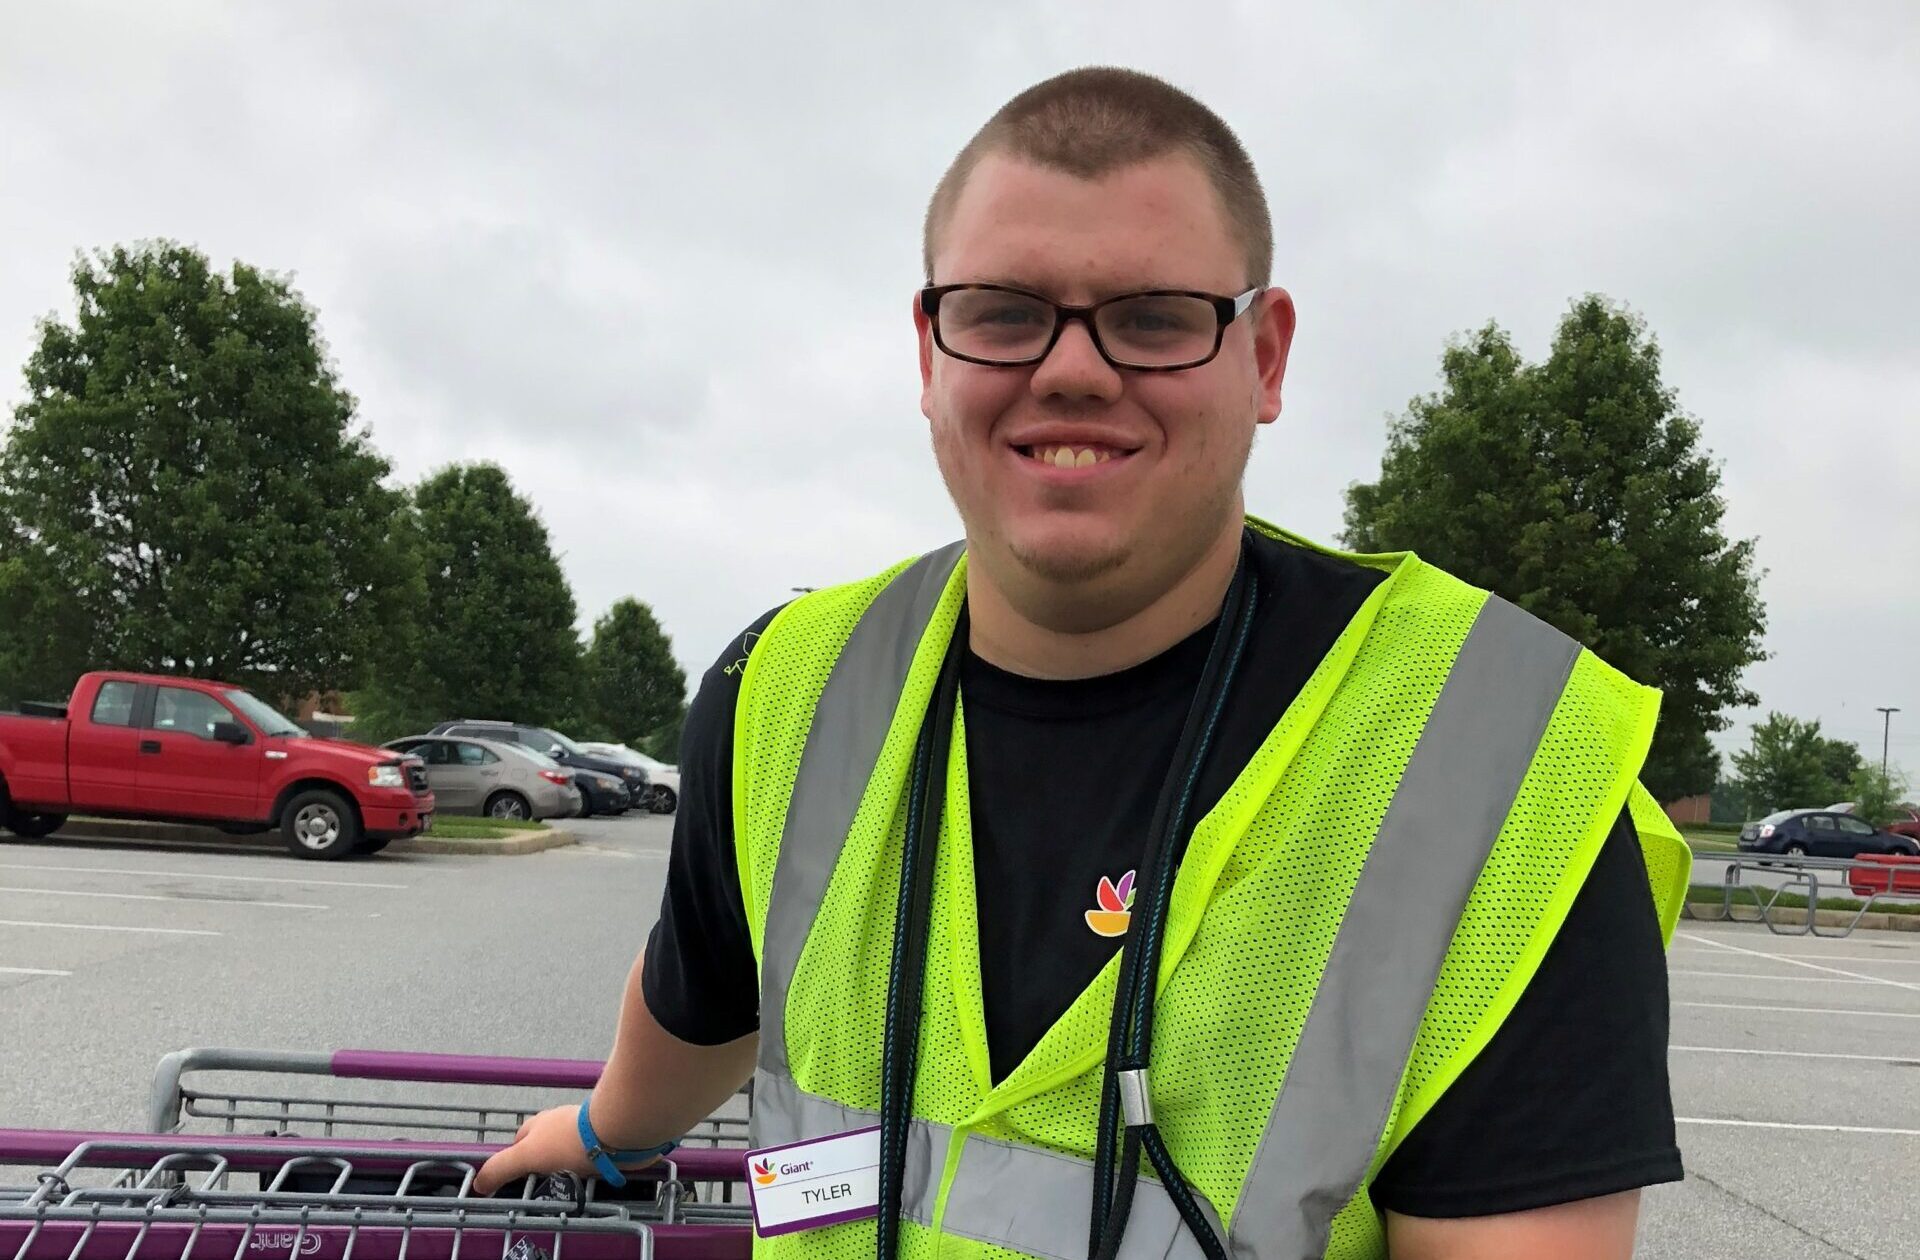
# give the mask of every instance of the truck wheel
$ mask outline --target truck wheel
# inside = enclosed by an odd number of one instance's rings
[[[367,839],[360,841],[353,851],[357,855],[371,855],[377,853],[386,848],[391,841],[391,837],[375,839]]]
[[[67,820],[67,815],[57,814],[20,813],[15,812],[10,815],[7,824],[8,828],[21,837],[29,839],[43,838],[59,829]]]
[[[337,859],[353,851],[360,840],[361,829],[358,817],[350,802],[337,792],[327,789],[310,789],[295,796],[284,808],[281,827],[286,846],[297,857],[325,860]]]
[[[509,791],[499,791],[487,800],[484,811],[488,817],[523,821],[531,818],[531,808],[527,800],[517,792]]]

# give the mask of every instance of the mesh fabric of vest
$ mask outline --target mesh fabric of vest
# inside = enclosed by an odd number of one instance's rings
[[[1367,851],[1449,668],[1486,595],[1410,557],[1350,557],[1389,571],[1247,766],[1195,830],[1173,890],[1159,984],[1152,1076],[1158,1123],[1183,1174],[1229,1223]],[[1464,911],[1382,1134],[1375,1171],[1491,1037],[1535,970],[1622,807],[1650,738],[1658,698],[1583,651]],[[945,1172],[949,1180],[966,1131],[1091,1158],[1117,956],[997,1089],[990,1078],[981,992],[966,775],[963,697],[949,766],[948,811],[936,868],[915,1116],[957,1127]],[[908,760],[965,587],[962,561],[922,641],[887,738],[793,978],[785,1020],[791,1071],[800,1087],[849,1105],[877,1109],[886,988],[900,866]],[[784,816],[813,709],[833,662],[884,578],[806,596],[775,617],[749,659],[736,722],[735,831],[749,920],[759,950]],[[862,1260],[874,1250],[870,1221],[755,1242],[760,1255]],[[1383,1223],[1362,1189],[1335,1220],[1329,1257],[1384,1256]],[[1643,831],[1642,845],[1667,931],[1685,888],[1685,845]],[[941,1257],[1012,1254],[950,1234],[938,1239]],[[904,1257],[930,1253],[931,1231],[907,1222],[900,1233]]]

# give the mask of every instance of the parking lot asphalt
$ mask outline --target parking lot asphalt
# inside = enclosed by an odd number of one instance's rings
[[[1682,922],[1669,958],[1672,1022],[1670,1068],[1688,1180],[1646,1192],[1639,1255],[1677,1258],[1856,1257],[1884,1260],[1920,1258],[1920,1008],[1920,938],[1904,933],[1859,932],[1845,939],[1773,936],[1762,926]]]
[[[58,839],[0,846],[0,1126],[137,1128],[151,1075],[162,1054],[191,1045],[307,1049],[367,1048],[560,1057],[604,1057],[627,972],[657,915],[672,820],[631,814],[567,823],[583,843],[538,854],[508,857],[380,855],[326,863],[298,860],[270,842],[179,848]]]
[[[326,864],[301,861],[264,842],[169,848],[53,840],[0,845],[0,1126],[138,1129],[154,1067],[163,1054],[192,1044],[314,1050],[363,1048],[589,1058],[605,1055],[625,974],[656,916],[672,820],[635,816],[567,822],[582,844],[517,858],[384,855]],[[1683,922],[1671,953],[1672,1077],[1688,1180],[1646,1193],[1639,1256],[1699,1260],[1793,1257],[1920,1260],[1920,935],[1862,932],[1843,940],[1772,936],[1761,926]],[[354,1082],[354,1096],[416,1097],[420,1088]]]

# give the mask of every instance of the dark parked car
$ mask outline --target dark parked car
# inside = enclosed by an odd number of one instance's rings
[[[503,721],[466,719],[440,722],[427,733],[431,735],[450,735],[517,743],[545,755],[576,772],[576,783],[584,798],[582,817],[597,813],[617,814],[650,797],[650,785],[646,770],[588,752],[569,738],[549,728]],[[611,790],[617,784],[623,788],[617,793]],[[610,777],[616,784],[605,782]]]
[[[1737,842],[1740,851],[1848,859],[1864,854],[1901,854],[1920,857],[1920,842],[1873,826],[1851,814],[1826,811],[1781,811],[1744,827]]]

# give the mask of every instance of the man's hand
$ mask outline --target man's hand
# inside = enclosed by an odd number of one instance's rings
[[[661,1027],[646,1005],[642,984],[643,957],[630,970],[613,1049],[592,1095],[594,1128],[601,1141],[629,1150],[648,1149],[688,1133],[716,1108],[726,1102],[752,1075],[757,1051],[757,1033],[712,1047],[683,1042]],[[564,1172],[595,1176],[578,1133],[579,1104],[544,1110],[521,1125],[512,1144],[488,1159],[477,1174],[473,1191],[484,1196],[525,1175]]]
[[[596,1173],[579,1138],[578,1127],[578,1104],[552,1108],[534,1115],[520,1125],[512,1144],[494,1154],[483,1164],[476,1177],[473,1188],[475,1195],[487,1196],[508,1183],[531,1174],[547,1174],[566,1171],[588,1178]]]

